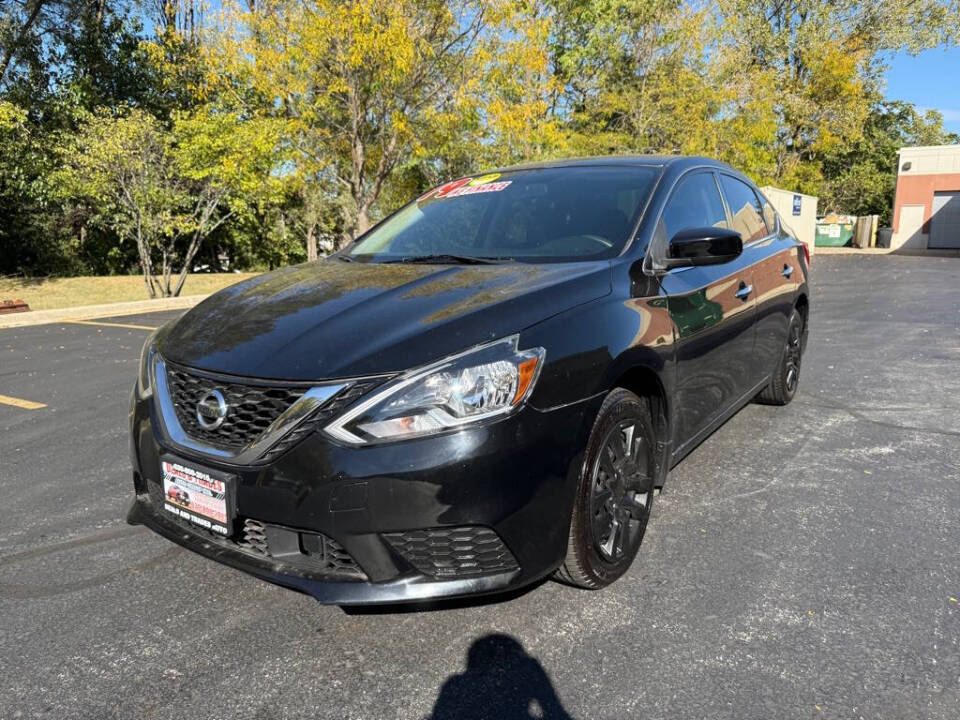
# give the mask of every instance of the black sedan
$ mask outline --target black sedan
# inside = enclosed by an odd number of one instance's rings
[[[629,569],[643,537],[654,497],[671,467],[751,399],[784,405],[796,394],[809,314],[808,255],[761,193],[743,174],[704,158],[623,157],[528,165],[462,178],[434,189],[397,211],[335,256],[263,275],[223,290],[150,337],[144,348],[131,416],[134,501],[128,516],[183,546],[273,582],[306,591],[322,602],[344,604],[398,602],[492,592],[518,587],[549,575],[583,588],[603,588]],[[204,500],[185,510],[164,506],[163,482],[174,477],[179,485]]]

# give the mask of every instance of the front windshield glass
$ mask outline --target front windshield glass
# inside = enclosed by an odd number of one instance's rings
[[[494,173],[457,180],[435,188],[395,213],[359,239],[349,250],[350,257],[387,262],[447,255],[538,261],[568,261],[614,257],[623,249],[652,188],[660,168],[648,166],[581,166]]]

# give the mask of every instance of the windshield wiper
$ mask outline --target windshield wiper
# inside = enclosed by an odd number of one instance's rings
[[[435,264],[462,264],[467,265],[496,264],[513,261],[512,257],[488,257],[454,254],[440,253],[417,256],[408,256],[386,262]]]

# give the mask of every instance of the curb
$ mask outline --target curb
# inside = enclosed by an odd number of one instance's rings
[[[821,246],[816,249],[816,255],[887,255],[910,256],[941,257],[960,257],[960,250],[955,249],[897,248],[866,248]]]
[[[142,314],[161,311],[191,308],[210,295],[193,295],[188,296],[86,306],[15,313],[8,315],[0,315],[0,329],[31,326],[75,320],[83,320],[118,316]]]
[[[873,248],[841,247],[821,246],[816,248],[816,255],[852,255],[856,254],[871,255],[880,255],[889,254],[893,252],[890,248]]]

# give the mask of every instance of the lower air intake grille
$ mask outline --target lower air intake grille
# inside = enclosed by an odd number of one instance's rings
[[[517,569],[518,565],[513,555],[493,530],[482,526],[464,526],[462,527],[438,528],[384,534],[383,536],[398,553],[417,570],[426,575],[441,578],[459,578],[507,572]]]
[[[258,520],[250,519],[245,519],[244,526],[236,543],[242,547],[262,555],[269,556],[269,551],[267,541],[266,528],[265,524]]]
[[[368,579],[365,573],[347,551],[337,542],[324,534],[297,530],[267,523],[251,518],[239,518],[233,537],[224,537],[164,510],[165,500],[158,484],[148,480],[147,487],[151,502],[162,518],[214,544],[263,558],[267,558],[325,580],[348,581],[363,581]],[[276,546],[271,548],[271,538]]]

